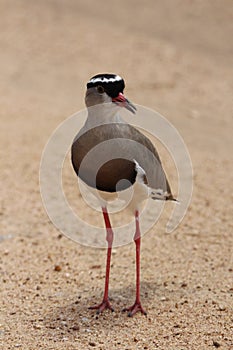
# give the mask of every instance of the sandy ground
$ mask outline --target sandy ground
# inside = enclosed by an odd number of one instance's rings
[[[232,56],[232,2],[227,0],[208,0],[123,1],[109,2],[50,0],[31,1],[23,0],[0,0],[0,13],[1,77],[0,81],[1,117],[0,141],[1,173],[0,231],[1,293],[0,338],[2,349],[129,349],[233,349],[233,258],[232,185],[233,181],[232,154]],[[134,297],[134,245],[130,244],[114,250],[110,285],[110,296],[116,312],[107,312],[98,317],[87,307],[101,298],[104,281],[105,251],[81,246],[61,235],[49,221],[41,202],[38,176],[41,153],[53,129],[66,118],[84,107],[83,98],[86,81],[93,75],[100,72],[116,72],[125,78],[127,84],[126,95],[133,101],[159,111],[180,131],[190,152],[194,170],[194,191],[191,205],[185,218],[172,235],[164,232],[166,212],[157,225],[144,236],[142,246],[142,301],[148,312],[148,317],[137,314],[133,319],[120,312],[123,307],[132,304]],[[71,169],[65,173],[66,188],[72,201],[76,198],[74,174]],[[168,178],[173,178],[168,166]]]

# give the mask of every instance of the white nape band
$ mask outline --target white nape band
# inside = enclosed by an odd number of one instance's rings
[[[104,83],[113,82],[122,80],[122,78],[120,76],[116,75],[115,77],[111,78],[101,77],[93,78],[88,82],[91,83],[101,82]]]

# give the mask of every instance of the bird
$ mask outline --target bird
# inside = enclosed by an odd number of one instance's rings
[[[135,105],[124,96],[125,82],[123,78],[116,74],[105,73],[95,75],[87,82],[85,98],[85,102],[88,112],[85,124],[75,137],[71,147],[71,161],[76,175],[87,185],[90,190],[96,190],[103,195],[104,200],[100,202],[106,230],[107,252],[104,293],[101,303],[90,307],[99,314],[107,309],[114,311],[109,299],[109,285],[111,257],[114,235],[108,210],[108,195],[114,195],[132,187],[134,191],[134,197],[131,203],[131,207],[135,218],[135,232],[133,238],[136,249],[136,290],[135,301],[133,305],[122,310],[128,312],[128,316],[132,316],[139,312],[145,315],[148,314],[141,304],[140,281],[140,254],[141,246],[140,211],[142,202],[149,198],[156,200],[176,200],[173,195],[158,153],[151,141],[139,130],[125,121],[120,114],[123,107],[133,114],[138,113]],[[112,150],[117,150],[119,156],[111,159]],[[101,152],[92,152],[95,148],[102,145]],[[107,158],[102,156],[107,154]],[[103,164],[100,163],[103,158]]]

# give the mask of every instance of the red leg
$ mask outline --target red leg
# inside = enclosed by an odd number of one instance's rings
[[[140,311],[141,313],[145,315],[147,314],[145,310],[143,308],[141,304],[140,297],[140,250],[141,238],[139,222],[139,213],[137,209],[135,212],[136,231],[134,237],[135,244],[136,246],[136,297],[135,302],[131,307],[127,308],[126,308],[122,311],[129,311],[128,316],[130,317],[134,315],[136,313]]]
[[[105,208],[104,206],[102,209],[106,228],[106,239],[108,243],[107,256],[106,266],[105,283],[105,288],[104,292],[103,301],[99,304],[91,307],[88,309],[96,309],[98,314],[102,312],[102,311],[106,309],[110,309],[111,311],[115,311],[114,310],[111,306],[108,295],[109,287],[109,281],[110,269],[111,257],[113,238],[113,232],[110,221],[106,206]]]

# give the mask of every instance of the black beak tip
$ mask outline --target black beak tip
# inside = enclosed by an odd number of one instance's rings
[[[137,109],[134,105],[130,103],[126,108],[131,112],[134,114],[136,114]]]

